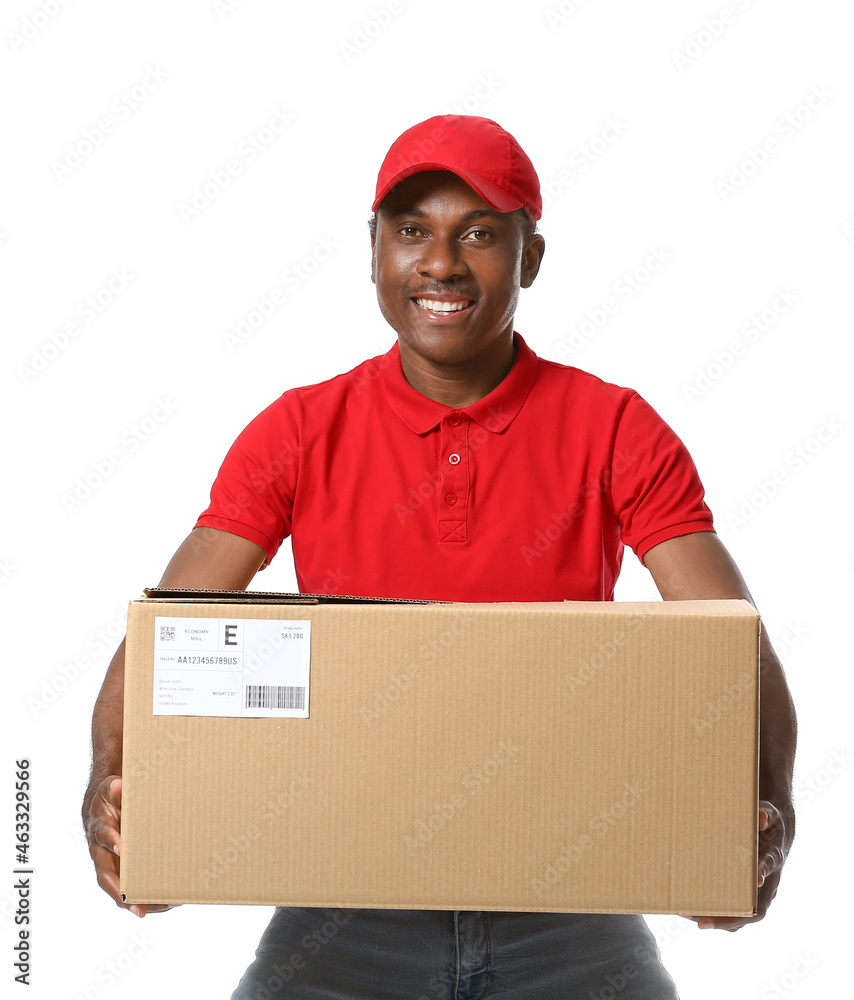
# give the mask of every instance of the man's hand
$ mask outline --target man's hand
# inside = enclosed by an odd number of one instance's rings
[[[759,760],[759,836],[757,913],[751,917],[692,917],[702,929],[713,928],[733,930],[762,919],[776,894],[781,872],[795,833],[794,809],[792,803],[792,779],[796,740],[796,717],[782,667],[763,627],[760,634]],[[644,559],[664,600],[744,599],[756,606],[738,569],[724,546],[712,532],[701,531],[665,541],[649,549]]]
[[[696,921],[700,929],[718,929],[735,931],[748,924],[762,919],[776,894],[782,868],[794,835],[791,822],[787,826],[782,812],[772,803],[764,800],[759,802],[759,820],[758,893],[756,914],[749,917],[693,916],[689,918]]]
[[[83,803],[83,821],[99,884],[117,904],[141,917],[148,912],[158,912],[173,908],[165,904],[127,904],[121,901],[119,883],[120,830],[122,785],[120,774],[122,770],[124,666],[124,640],[110,664],[94,709],[92,724],[93,765],[89,785]],[[161,587],[228,589],[245,589],[265,561],[266,555],[261,547],[238,536],[212,528],[196,528],[175,553],[159,583]]]
[[[161,912],[174,907],[166,904],[126,904],[120,898],[119,877],[121,798],[121,776],[111,775],[102,780],[95,790],[85,817],[85,826],[92,858],[95,865],[98,883],[120,907],[128,909],[137,916],[144,917],[147,912]]]

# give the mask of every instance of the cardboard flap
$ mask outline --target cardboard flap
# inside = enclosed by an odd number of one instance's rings
[[[157,587],[143,589],[146,599],[164,601],[194,601],[214,603],[313,604],[340,604],[355,603],[378,604],[427,604],[436,602],[391,598],[363,597],[344,595],[332,595],[236,590],[221,590],[198,588],[176,588]]]

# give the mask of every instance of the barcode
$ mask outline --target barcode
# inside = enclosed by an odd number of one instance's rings
[[[175,639],[175,626],[168,626],[160,625],[160,640],[162,641]]]
[[[305,701],[305,686],[297,686],[247,685],[245,690],[246,696],[245,708],[304,709]]]

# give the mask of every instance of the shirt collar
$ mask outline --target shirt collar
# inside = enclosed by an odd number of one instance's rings
[[[389,405],[403,422],[416,434],[424,434],[433,429],[452,411],[466,414],[486,429],[494,433],[503,432],[520,411],[534,383],[537,372],[537,357],[518,332],[514,332],[514,340],[517,350],[515,361],[509,373],[496,388],[480,400],[464,408],[453,408],[422,395],[407,382],[402,370],[398,342],[386,353],[387,363],[382,366],[382,379]]]

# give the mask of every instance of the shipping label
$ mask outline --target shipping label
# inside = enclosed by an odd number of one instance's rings
[[[153,715],[166,715],[247,718],[309,718],[310,635],[311,622],[307,620],[278,621],[232,618],[182,618],[157,616],[155,620],[154,659]]]

